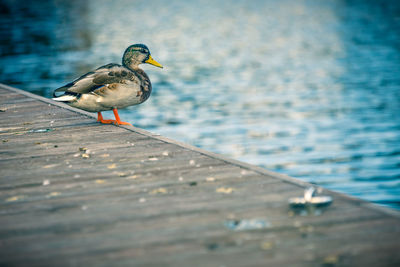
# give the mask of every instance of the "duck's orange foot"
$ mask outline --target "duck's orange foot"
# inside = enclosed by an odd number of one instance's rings
[[[133,125],[127,122],[122,122],[120,119],[118,112],[116,108],[114,108],[113,111],[114,115],[116,119],[116,124],[119,125],[128,125],[132,126]]]
[[[97,122],[98,122],[106,124],[116,123],[116,120],[106,119],[108,120],[103,119],[102,115],[99,111],[98,113],[98,115]]]
[[[116,121],[115,120],[115,124],[120,125],[128,125],[132,126],[133,125],[127,122],[126,122],[118,121],[120,122]]]
[[[104,120],[96,120],[101,123],[106,124],[116,123],[116,121],[114,120],[106,120],[102,119]]]

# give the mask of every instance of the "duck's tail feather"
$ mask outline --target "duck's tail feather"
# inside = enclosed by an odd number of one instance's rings
[[[77,96],[73,95],[66,95],[68,94],[57,97],[52,98],[53,100],[61,102],[69,102],[76,101],[78,99]]]

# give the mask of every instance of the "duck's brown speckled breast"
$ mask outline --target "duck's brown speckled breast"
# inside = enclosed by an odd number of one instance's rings
[[[142,103],[148,99],[149,98],[152,91],[152,86],[149,78],[145,72],[141,69],[136,69],[132,71],[135,75],[140,81],[140,90],[138,93],[140,97],[140,102]]]

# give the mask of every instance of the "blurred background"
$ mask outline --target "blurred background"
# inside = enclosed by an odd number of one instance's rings
[[[383,205],[400,210],[400,0],[335,0],[317,1],[285,0],[269,1],[243,0],[231,1],[209,0],[197,1],[157,0],[153,1],[105,0],[48,0],[34,1],[0,0],[0,64],[0,82],[50,98],[52,91],[93,69],[110,62],[120,63],[125,48],[134,43],[145,43],[150,49],[154,58],[166,67],[163,69],[142,65],[153,83],[153,94],[146,103],[119,111],[122,118],[138,127],[221,154]]]

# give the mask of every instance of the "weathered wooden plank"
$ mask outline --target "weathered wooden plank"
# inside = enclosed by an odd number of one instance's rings
[[[166,194],[160,194],[153,196],[149,193],[151,189],[156,187],[148,187],[149,185],[139,185],[138,187],[130,187],[125,186],[118,188],[116,192],[109,189],[107,184],[97,185],[93,183],[97,191],[99,187],[103,190],[96,192],[92,190],[90,197],[94,197],[94,199],[88,199],[88,195],[83,192],[60,192],[60,195],[54,197],[51,202],[61,201],[60,204],[72,201],[78,201],[77,203],[83,203],[89,207],[91,212],[96,213],[89,225],[100,223],[105,225],[110,219],[121,221],[121,216],[112,216],[116,212],[118,213],[122,211],[115,208],[121,205],[129,203],[128,207],[134,208],[136,214],[125,214],[124,218],[135,218],[143,216],[159,217],[164,215],[168,218],[170,214],[168,210],[164,205],[175,205],[174,215],[179,215],[187,213],[200,215],[207,220],[210,220],[203,212],[208,211],[214,214],[216,210],[225,211],[225,217],[229,215],[228,210],[234,210],[237,216],[241,216],[245,218],[253,218],[267,209],[267,220],[273,225],[275,224],[282,228],[282,225],[293,224],[287,211],[287,205],[279,200],[281,196],[289,197],[302,192],[298,190],[292,193],[293,187],[288,184],[274,183],[263,183],[267,186],[263,188],[262,184],[246,185],[246,189],[253,193],[252,197],[244,198],[250,194],[239,187],[238,191],[231,195],[227,196],[215,193],[215,187],[211,186],[199,186],[195,188],[182,183],[180,186],[170,186],[165,188],[170,191]],[[321,220],[329,224],[352,221],[348,217],[358,220],[363,220],[367,218],[380,218],[380,215],[376,213],[360,214],[355,213],[360,210],[357,206],[353,206],[345,212],[341,209],[333,209],[328,212],[322,217],[312,218],[313,223],[321,224]],[[153,206],[147,207],[143,210],[139,207],[143,205],[138,202],[138,198],[148,198],[151,197],[151,201],[162,201]],[[53,213],[49,215],[58,217],[54,225],[64,225],[65,214],[57,214]],[[71,218],[76,221],[78,219],[77,226],[84,226],[85,223],[80,222],[81,217]],[[32,223],[21,220],[21,224],[26,224],[29,229],[32,229]],[[47,201],[44,197],[35,201]],[[46,219],[46,223],[51,222],[51,217]],[[43,222],[38,222],[39,227],[43,227]],[[104,213],[103,207],[111,212]],[[211,201],[213,204],[211,207],[206,204]],[[311,218],[306,217],[301,220],[306,221]],[[140,226],[135,226],[135,229],[140,229]],[[73,224],[70,219],[68,224]],[[144,186],[148,188],[144,192]],[[33,200],[27,200],[32,204]],[[79,204],[75,205],[79,210]],[[107,200],[113,199],[112,203]],[[21,218],[26,215],[20,214]],[[128,209],[122,208],[122,210],[132,210]],[[13,228],[19,225],[12,225]],[[206,190],[196,190],[202,188]],[[175,197],[179,195],[179,200]],[[282,217],[282,207],[284,212]],[[338,217],[339,213],[342,217]],[[220,223],[224,223],[221,219]]]
[[[211,264],[203,259],[205,254],[218,255],[219,261],[225,262],[223,257],[234,257],[239,254],[248,261],[247,257],[253,254],[269,255],[274,254],[275,263],[298,263],[307,259],[308,264],[318,259],[321,265],[324,258],[331,255],[336,256],[342,261],[347,257],[351,259],[352,253],[357,254],[358,249],[345,242],[346,238],[342,235],[333,234],[344,230],[353,233],[352,238],[361,238],[366,241],[375,235],[379,236],[382,245],[386,244],[389,248],[395,244],[388,244],[384,241],[393,230],[382,227],[378,233],[368,234],[370,224],[363,228],[363,222],[352,223],[332,226],[294,227],[281,229],[277,234],[270,230],[262,230],[242,232],[227,232],[220,223],[214,225],[215,230],[210,231],[209,222],[205,222],[202,228],[196,225],[196,229],[191,222],[202,217],[189,217],[185,228],[185,235],[181,236],[181,227],[172,227],[166,223],[157,227],[157,236],[145,230],[137,231],[132,233],[130,224],[124,227],[123,223],[113,227],[94,227],[84,228],[80,235],[72,236],[62,241],[56,238],[48,242],[52,244],[50,250],[46,247],[41,249],[46,249],[47,255],[55,253],[58,259],[63,258],[67,259],[76,255],[91,258],[92,262],[98,262],[99,253],[104,253],[115,261],[127,260],[134,264],[138,258],[145,262],[165,260],[175,262],[183,259],[191,261],[195,261]],[[115,242],[111,243],[105,243],[98,239],[97,231],[103,231],[108,229],[121,230],[122,234],[108,235]],[[43,252],[40,250],[24,252],[34,259],[38,255],[43,256]],[[321,247],[325,247],[323,251],[331,251],[322,254],[318,242],[322,235],[325,239]],[[81,241],[89,250],[81,255],[79,249]],[[130,241],[138,238],[141,242],[132,246]],[[152,258],[145,257],[148,250],[156,257]],[[152,240],[143,241],[142,237],[153,236]],[[198,236],[194,233],[205,231],[204,236]],[[370,242],[366,242],[373,252],[373,246]],[[391,254],[386,250],[381,250],[382,253]],[[127,237],[125,233],[136,236]],[[290,256],[284,252],[290,251]],[[51,234],[44,237],[51,238]],[[326,237],[334,237],[333,240]],[[38,237],[32,237],[32,241]],[[76,231],[70,228],[71,232]],[[260,263],[264,262],[264,257]]]

